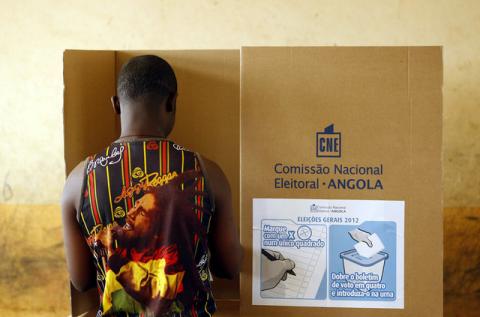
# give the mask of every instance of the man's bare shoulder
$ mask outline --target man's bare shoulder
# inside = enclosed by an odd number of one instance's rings
[[[206,169],[209,171],[207,172],[211,171],[215,173],[223,172],[218,164],[212,160],[209,159],[204,156],[201,156],[202,159]]]
[[[215,276],[232,279],[239,271],[242,255],[242,250],[239,241],[237,228],[235,224],[232,202],[232,196],[230,186],[226,176],[218,164],[211,160],[203,159],[204,163],[204,168],[207,174],[207,181],[209,180],[214,193],[215,205],[215,216],[213,219],[209,234],[209,247],[212,255],[210,268]]]
[[[78,210],[83,183],[86,159],[77,164],[77,165],[70,173],[67,178],[64,188],[62,199],[62,204],[67,204],[75,208],[75,210]]]
[[[212,188],[216,193],[226,191],[230,192],[230,186],[225,174],[219,165],[215,162],[209,159],[202,156],[202,158],[207,175],[208,180],[210,183]]]

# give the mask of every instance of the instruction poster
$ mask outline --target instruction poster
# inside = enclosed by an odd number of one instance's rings
[[[404,201],[362,200],[271,199],[253,199],[253,246],[252,305],[372,308],[404,308]]]

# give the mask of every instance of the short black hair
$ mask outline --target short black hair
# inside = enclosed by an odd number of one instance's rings
[[[123,65],[119,74],[117,82],[117,94],[121,97],[126,98],[131,100],[135,100],[142,96],[147,97],[160,96],[162,99],[177,92],[177,83],[175,74],[173,68],[163,59],[154,55],[142,55],[130,59],[127,63]]]

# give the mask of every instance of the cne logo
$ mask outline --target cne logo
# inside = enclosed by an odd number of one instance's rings
[[[323,132],[316,132],[316,157],[341,157],[341,133],[334,131],[334,123],[325,128]]]

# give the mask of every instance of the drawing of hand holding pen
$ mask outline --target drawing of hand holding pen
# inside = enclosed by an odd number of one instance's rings
[[[262,249],[262,267],[261,286],[261,290],[268,290],[274,288],[278,285],[281,280],[285,281],[287,278],[287,274],[296,275],[293,270],[295,266],[295,262],[289,259],[285,259],[283,255],[279,252],[267,249]]]

